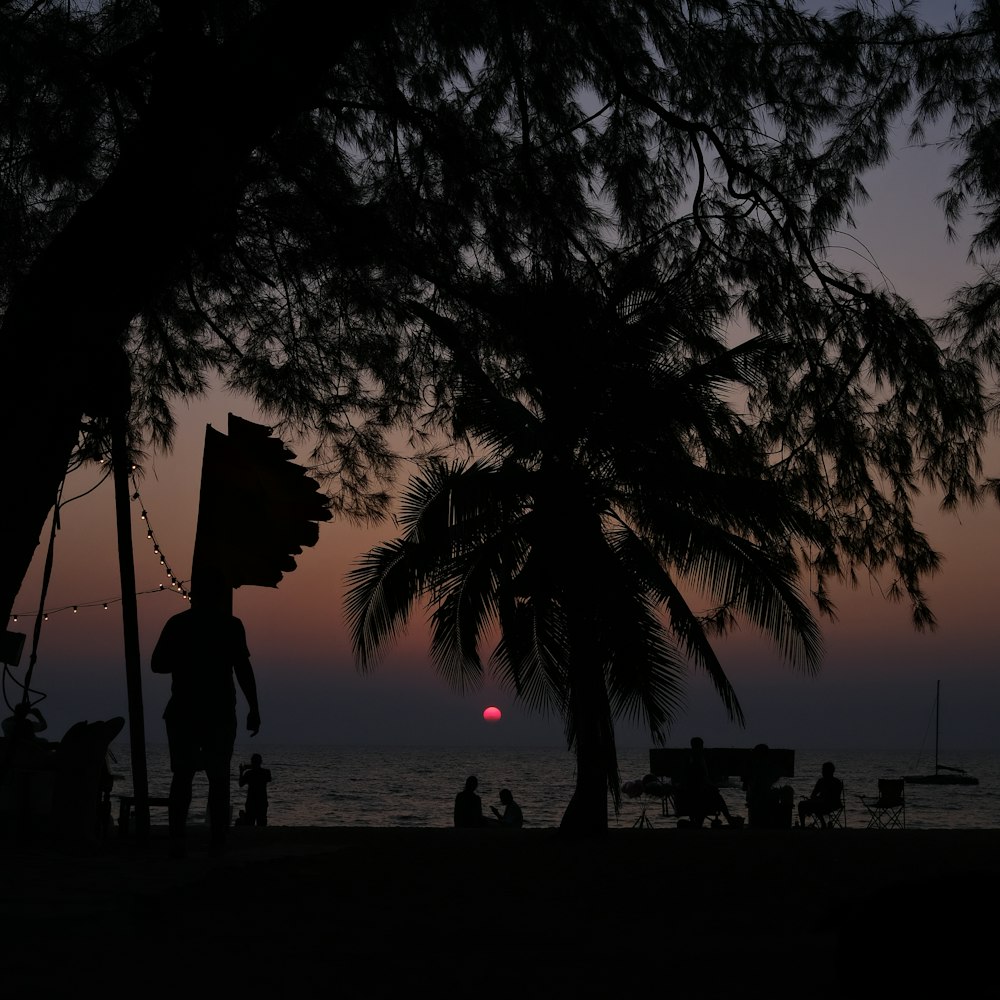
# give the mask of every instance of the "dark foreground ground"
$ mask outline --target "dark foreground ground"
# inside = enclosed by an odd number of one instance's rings
[[[17,848],[5,843],[0,913],[4,995],[203,996],[610,996],[872,996],[912,989],[919,995],[993,982],[1000,896],[1000,831],[614,830],[598,842],[568,842],[552,831],[505,831],[306,829],[235,829],[225,858],[210,862],[197,830],[185,861],[168,860],[164,832],[155,828],[146,848],[113,839],[96,855],[76,858],[46,847]]]

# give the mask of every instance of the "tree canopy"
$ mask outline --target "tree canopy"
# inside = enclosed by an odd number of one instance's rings
[[[824,16],[779,0],[679,2],[667,0],[527,0],[515,3],[424,0],[338,7],[301,0],[63,3],[0,2],[0,338],[20,390],[0,398],[8,454],[32,441],[34,474],[19,481],[0,531],[0,577],[9,610],[71,455],[100,452],[107,418],[128,407],[135,451],[171,438],[170,403],[218,378],[255,396],[265,411],[310,434],[340,510],[364,516],[382,509],[393,465],[383,432],[394,427],[456,430],[456,373],[467,350],[491,379],[523,363],[525,348],[498,317],[514,291],[570,274],[576,286],[600,284],[619,261],[655,261],[651,272],[687,277],[757,375],[732,404],[785,488],[829,528],[826,541],[802,558],[820,608],[829,608],[825,579],[886,569],[922,624],[933,621],[921,585],[938,558],[914,522],[911,504],[920,486],[932,486],[950,502],[976,497],[985,414],[981,365],[997,365],[995,273],[961,294],[946,324],[934,329],[908,303],[838,266],[826,247],[864,197],[862,177],[889,157],[893,125],[948,115],[959,161],[945,209],[956,214],[974,200],[985,212],[977,251],[995,248],[997,189],[992,144],[997,67],[994,4],[981,0],[949,30],[931,30],[905,5],[882,14],[865,6]],[[553,357],[576,348],[568,317],[553,316],[535,335],[553,339]]]
[[[820,657],[819,627],[799,591],[799,547],[828,548],[831,531],[804,496],[790,489],[768,451],[769,442],[727,401],[727,393],[754,386],[764,367],[758,345],[724,346],[713,289],[700,288],[691,273],[659,274],[643,260],[616,261],[595,281],[587,274],[536,277],[529,285],[507,285],[494,299],[495,335],[520,362],[488,376],[467,335],[456,339],[454,429],[473,438],[489,457],[469,462],[429,461],[403,494],[399,518],[404,535],[367,553],[352,572],[346,605],[360,665],[370,668],[419,603],[431,603],[432,656],[441,674],[460,689],[483,678],[482,645],[496,639],[489,665],[504,683],[529,704],[559,713],[577,758],[577,786],[563,826],[595,830],[607,827],[607,789],[620,801],[614,722],[622,716],[638,719],[661,741],[677,715],[687,663],[706,671],[732,718],[743,721],[737,697],[713,648],[711,637],[738,621],[770,636],[779,654],[801,670],[815,669]]]

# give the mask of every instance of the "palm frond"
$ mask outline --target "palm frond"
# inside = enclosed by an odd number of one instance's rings
[[[682,646],[685,653],[694,664],[705,672],[719,696],[730,719],[742,726],[745,720],[737,695],[720,662],[701,618],[695,614],[665,566],[646,542],[625,525],[613,532],[613,544],[624,562],[628,564],[653,601],[664,608],[669,616],[669,628]]]
[[[632,593],[626,603],[631,606],[616,630],[616,638],[607,669],[607,682],[613,716],[644,722],[653,739],[658,739],[676,718],[683,703],[683,680],[688,664],[670,639],[669,634],[657,616],[655,605],[643,596]]]
[[[564,715],[567,708],[568,677],[571,668],[566,653],[568,646],[565,617],[557,603],[539,597],[529,601],[505,602],[501,604],[501,636],[493,652],[490,663],[502,683],[511,688],[530,709],[544,713],[553,712]]]
[[[344,602],[355,657],[361,669],[369,669],[377,663],[386,645],[394,639],[405,626],[413,604],[423,593],[425,576],[420,567],[420,553],[415,546],[401,538],[374,548],[360,558],[357,565],[348,574],[348,586]]]
[[[814,616],[800,595],[796,584],[798,569],[793,555],[775,542],[771,549],[693,518],[688,523],[690,530],[685,546],[675,548],[670,554],[677,571],[697,589],[712,595],[719,606],[739,615],[772,638],[783,657],[795,668],[811,674],[816,671],[822,658],[822,643],[820,630]]]
[[[441,581],[435,593],[435,607],[431,620],[431,653],[438,670],[455,689],[464,691],[474,682],[478,685],[482,675],[482,663],[479,651],[481,641],[496,625],[498,620],[497,601],[498,578],[503,569],[505,547],[502,541],[490,540],[450,563],[447,578]]]

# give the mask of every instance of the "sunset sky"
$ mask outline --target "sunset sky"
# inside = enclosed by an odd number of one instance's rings
[[[723,662],[742,700],[748,721],[746,731],[731,726],[702,678],[690,677],[687,710],[677,721],[667,742],[680,745],[699,732],[708,743],[746,745],[760,741],[799,748],[919,749],[938,677],[943,681],[942,743],[951,750],[1000,748],[1000,673],[998,663],[1000,568],[1000,510],[994,505],[943,516],[937,511],[938,497],[925,497],[921,507],[922,525],[945,558],[943,571],[927,586],[940,627],[931,635],[914,632],[906,607],[885,602],[875,582],[838,596],[839,622],[825,626],[826,658],[819,677],[797,676],[750,633],[737,634],[721,644]],[[341,609],[345,572],[363,549],[394,534],[391,523],[363,530],[337,520],[322,526],[319,545],[299,557],[299,568],[276,589],[244,588],[235,594],[235,611],[244,621],[261,694],[262,741],[361,744],[465,745],[562,745],[561,722],[529,715],[493,684],[463,696],[449,690],[428,665],[426,633],[415,620],[406,638],[375,673],[360,677],[353,665]],[[89,495],[64,507],[46,608],[53,612],[43,626],[33,686],[48,697],[41,704],[56,738],[72,721],[127,714],[111,480]],[[967,240],[947,243],[944,220],[932,200],[945,187],[948,154],[932,148],[908,148],[901,133],[896,157],[881,174],[867,179],[872,202],[860,215],[858,233],[843,238],[844,261],[875,274],[856,253],[866,246],[896,291],[910,298],[928,317],[941,313],[951,290],[977,273],[966,260]],[[268,423],[246,401],[219,391],[200,401],[176,404],[180,429],[173,454],[152,456],[140,485],[142,501],[162,551],[178,577],[189,578],[205,424],[225,431],[227,412]],[[161,716],[170,680],[148,672],[149,653],[166,618],[186,607],[176,595],[166,592],[139,597],[147,740],[165,742]],[[138,590],[151,590],[166,581],[135,503],[133,522]],[[48,528],[15,607],[22,617],[8,628],[32,635]],[[99,480],[93,467],[73,476],[65,497],[84,492]],[[622,724],[620,743],[641,747],[649,741],[639,728]],[[986,474],[1000,476],[1000,449],[993,440]],[[481,710],[494,703],[505,712],[499,723],[484,723]],[[16,460],[22,477],[31,475],[30,441]],[[23,678],[28,651],[15,675]],[[289,442],[303,458],[308,449]]]

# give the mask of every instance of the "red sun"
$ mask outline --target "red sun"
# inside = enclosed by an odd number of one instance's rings
[[[500,720],[502,716],[501,710],[495,706],[491,706],[484,709],[483,714],[483,718],[488,722],[496,722]]]

